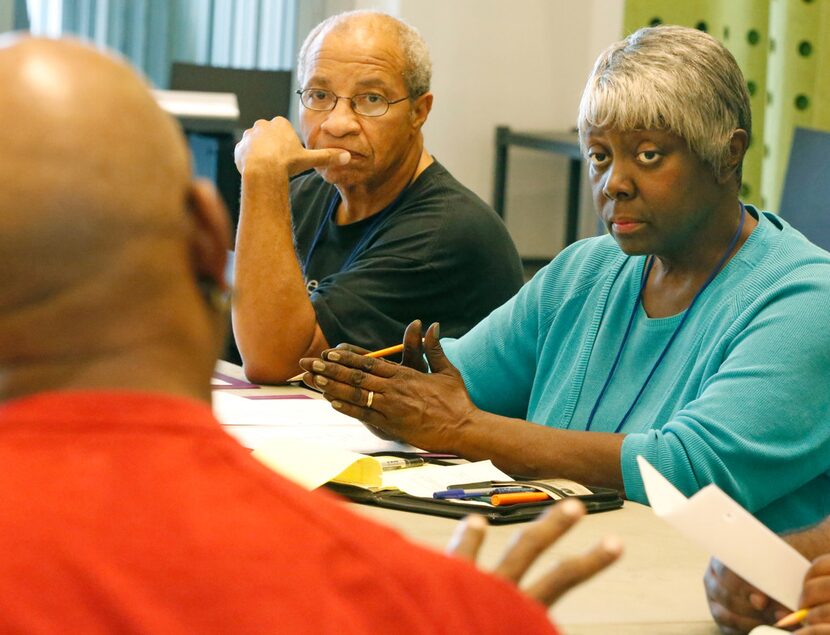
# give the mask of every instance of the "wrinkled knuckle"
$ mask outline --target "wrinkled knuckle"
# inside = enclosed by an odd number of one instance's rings
[[[363,392],[361,388],[356,386],[352,389],[352,393],[351,400],[355,403],[360,403],[362,398],[362,394]]]
[[[363,383],[366,377],[365,373],[361,370],[355,369],[350,371],[349,382],[350,383],[356,386],[361,386]]]

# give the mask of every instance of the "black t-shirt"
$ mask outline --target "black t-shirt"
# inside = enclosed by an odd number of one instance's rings
[[[306,280],[316,280],[318,285],[310,295],[319,325],[330,345],[347,342],[374,350],[400,342],[407,323],[420,318],[425,326],[440,321],[442,337],[459,337],[517,292],[523,282],[520,258],[503,222],[487,204],[453,178],[445,168],[434,161],[384,213],[346,225],[337,225],[333,219],[325,220],[337,190],[315,173],[304,174],[291,181],[291,205],[297,255],[302,266],[307,266]],[[319,236],[309,261],[308,254],[319,230]]]

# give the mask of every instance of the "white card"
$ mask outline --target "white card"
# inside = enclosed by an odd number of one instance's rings
[[[792,610],[796,610],[804,578],[810,562],[716,486],[711,483],[688,499],[640,455],[638,463],[649,502],[656,514],[757,588]]]

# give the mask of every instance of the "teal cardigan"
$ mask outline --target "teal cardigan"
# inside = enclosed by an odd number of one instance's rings
[[[642,455],[687,496],[713,482],[776,531],[800,528],[830,515],[830,256],[777,216],[748,208],[760,221],[746,242],[701,296],[620,432],[627,435],[622,446],[621,463],[626,493],[631,500],[647,503],[635,456]],[[566,249],[506,303],[459,340],[441,340],[449,359],[458,367],[475,404],[487,411],[563,429],[583,430],[619,348],[638,293],[645,257],[626,257],[610,236],[582,240]],[[683,314],[651,320],[640,305],[619,366],[596,413],[590,430],[614,432]]]

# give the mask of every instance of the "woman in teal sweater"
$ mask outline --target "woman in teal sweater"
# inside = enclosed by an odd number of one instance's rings
[[[719,486],[777,531],[806,525],[830,514],[830,256],[778,217],[739,202],[742,160],[751,135],[751,118],[744,78],[729,51],[707,34],[678,26],[642,29],[600,54],[580,104],[579,129],[597,210],[610,235],[581,241],[562,252],[512,299],[459,340],[438,340],[438,325],[430,327],[421,346],[420,323],[412,324],[405,336],[404,365],[398,366],[344,349],[328,350],[320,360],[303,360],[307,381],[322,389],[334,406],[379,431],[423,448],[453,452],[471,459],[489,458],[510,474],[559,476],[620,489],[633,501],[647,502],[635,457],[641,454],[688,495],[712,482]],[[422,350],[432,372],[423,374]]]

